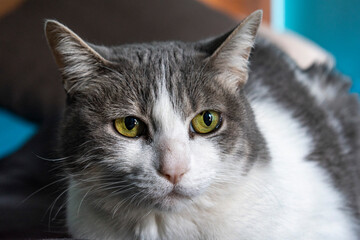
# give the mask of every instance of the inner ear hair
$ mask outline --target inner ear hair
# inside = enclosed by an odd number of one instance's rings
[[[108,61],[104,58],[89,45],[70,29],[64,25],[55,20],[45,20],[45,33],[48,43],[53,54],[56,62],[59,68],[64,68],[66,64],[66,57],[71,55],[73,53],[75,54],[77,52],[75,49],[79,51],[86,52],[91,56],[100,62],[107,63]],[[74,52],[69,52],[70,48]]]
[[[228,86],[229,89],[237,89],[246,83],[248,76],[248,60],[250,53],[255,41],[256,35],[262,19],[262,10],[257,10],[241,22],[230,34],[224,41],[214,52],[209,58],[209,62],[212,68],[216,69],[218,75],[217,79],[224,84]]]

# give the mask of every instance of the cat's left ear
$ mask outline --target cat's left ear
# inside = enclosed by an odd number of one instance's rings
[[[71,30],[62,24],[54,20],[47,20],[45,23],[45,32],[47,40],[56,62],[62,74],[64,88],[67,93],[74,91],[80,91],[88,88],[98,69],[102,66],[109,64],[109,63],[95,48],[101,49],[101,47],[93,45],[87,43]]]
[[[240,23],[231,33],[227,34],[227,37],[221,44],[212,54],[209,58],[209,62],[212,69],[215,69],[215,77],[232,91],[239,89],[247,82],[248,74],[248,61],[251,50],[254,44],[256,35],[262,19],[262,11],[260,10],[254,12]]]

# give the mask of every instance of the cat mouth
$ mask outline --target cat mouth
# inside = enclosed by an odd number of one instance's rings
[[[174,187],[170,192],[166,194],[161,198],[157,200],[155,206],[158,210],[165,211],[178,211],[182,209],[190,203],[188,202],[192,202],[191,197],[188,196],[180,192]]]
[[[171,198],[180,199],[189,199],[189,197],[184,195],[184,194],[178,192],[180,191],[177,191],[175,187],[174,187],[172,191],[171,192],[167,194],[167,197]]]

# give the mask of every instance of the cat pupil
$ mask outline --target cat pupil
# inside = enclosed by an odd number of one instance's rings
[[[212,114],[211,113],[207,111],[207,112],[204,113],[203,117],[204,123],[208,126],[210,126],[212,122],[213,118]]]
[[[132,130],[138,123],[137,119],[132,117],[126,117],[125,120],[125,125],[128,130]]]

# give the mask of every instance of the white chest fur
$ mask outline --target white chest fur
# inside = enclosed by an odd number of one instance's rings
[[[351,218],[342,210],[344,202],[341,196],[332,186],[326,172],[314,163],[305,159],[312,149],[311,139],[304,128],[292,117],[290,112],[283,109],[275,103],[269,100],[252,103],[257,123],[267,143],[272,160],[269,165],[256,165],[234,193],[228,196],[205,196],[200,199],[196,207],[187,210],[181,213],[153,213],[141,218],[130,227],[124,227],[129,220],[121,217],[109,219],[105,216],[96,213],[86,202],[82,202],[83,195],[74,188],[69,189],[68,221],[70,229],[74,236],[96,239],[248,239],[356,239],[353,222]],[[110,227],[107,222],[118,221],[117,228]],[[203,202],[207,207],[200,207]]]
[[[258,126],[267,142],[272,160],[270,169],[262,170],[256,167],[250,176],[249,184],[263,184],[264,195],[256,200],[259,211],[259,215],[255,218],[260,219],[266,229],[270,230],[261,233],[263,234],[253,239],[356,239],[353,220],[345,211],[344,199],[334,188],[327,173],[315,163],[305,159],[312,150],[311,139],[306,128],[301,126],[299,122],[291,117],[291,113],[269,99],[252,103]]]

